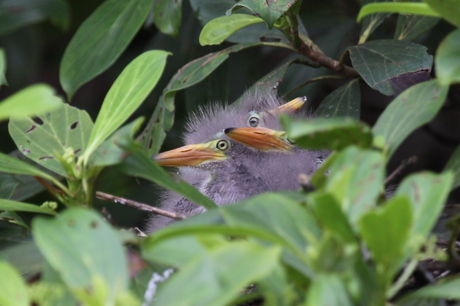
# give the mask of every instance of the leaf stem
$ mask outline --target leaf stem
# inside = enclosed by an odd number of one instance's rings
[[[387,294],[387,298],[389,299],[399,292],[399,290],[403,287],[407,280],[412,274],[415,269],[416,268],[419,261],[418,259],[412,258],[410,262],[406,265],[402,274],[397,280],[392,287],[388,290]]]

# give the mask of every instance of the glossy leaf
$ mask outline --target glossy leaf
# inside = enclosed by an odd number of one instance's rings
[[[307,299],[305,305],[309,306],[324,305],[338,305],[349,306],[354,305],[348,293],[343,280],[338,275],[334,274],[320,274],[315,280],[312,284],[307,293]]]
[[[342,209],[348,217],[349,222],[354,225],[360,217],[368,211],[375,207],[377,198],[381,193],[385,175],[385,163],[383,155],[377,151],[365,150],[360,150],[355,147],[349,147],[338,154],[330,166],[327,182],[323,189],[335,197]]]
[[[364,123],[348,118],[324,119],[322,118],[306,120],[299,120],[291,119],[286,116],[281,116],[281,122],[288,135],[290,140],[294,141],[299,147],[311,149],[321,149],[340,150],[350,145],[354,145],[365,148],[371,146],[372,142],[372,133],[370,128]]]
[[[239,241],[224,245],[209,252],[197,260],[191,262],[170,278],[159,290],[155,302],[159,305],[227,305],[238,296],[242,288],[263,278],[272,272],[277,265],[281,249],[277,247],[263,247],[247,241]],[[182,288],[181,294],[177,294],[177,288]],[[197,282],[197,276],[199,276],[199,282]]]
[[[377,40],[355,46],[349,48],[351,59],[354,67],[363,78],[368,85],[386,95],[394,95],[400,92],[401,83],[401,77],[406,78],[405,83],[410,83],[404,87],[407,87],[422,80],[428,80],[434,58],[426,53],[426,47],[405,41],[389,40]]]
[[[0,305],[9,306],[26,306],[30,305],[29,294],[26,285],[18,272],[10,265],[7,262],[0,260],[0,275],[3,277],[0,277]]]
[[[0,86],[3,85],[8,85],[5,74],[7,68],[7,64],[5,50],[2,48],[0,48]],[[0,119],[1,121],[1,117]]]
[[[38,23],[48,19],[50,19],[52,23],[66,30],[70,22],[70,9],[67,1],[63,0],[4,0],[0,2],[0,23],[0,35],[4,35],[31,24]]]
[[[385,141],[388,158],[392,155],[405,138],[417,128],[431,121],[442,106],[447,95],[448,88],[439,86],[436,80],[428,81],[414,86],[405,91],[394,100],[390,104],[379,118],[373,129],[374,137],[382,136]]]
[[[243,7],[253,12],[256,16],[260,16],[266,23],[269,29],[273,27],[275,23],[289,8],[295,4],[297,0],[289,0],[267,1],[262,1],[242,0],[236,4],[230,9],[226,12],[227,16],[237,9]]]
[[[11,119],[8,126],[10,134],[21,153],[48,169],[63,176],[67,176],[66,172],[56,157],[56,154],[64,155],[66,151],[71,149],[75,156],[80,156],[85,149],[93,126],[91,119],[86,111],[77,109],[67,104],[63,104],[59,107],[54,109],[46,114],[39,116],[38,119],[27,118],[19,119]]]
[[[335,90],[331,93],[323,100],[319,106],[316,111],[315,117],[324,117],[328,118],[341,117],[350,117],[359,120],[360,116],[360,110],[361,98],[359,86],[359,81],[360,80],[356,79],[349,82]]]
[[[411,227],[412,237],[418,236],[423,241],[432,230],[441,213],[450,191],[452,187],[453,179],[453,174],[449,172],[446,172],[440,175],[431,173],[418,173],[405,178],[398,188],[395,196],[403,195],[408,197],[412,206],[413,216],[413,223]]]
[[[4,100],[0,103],[0,121],[11,117],[18,118],[28,116],[39,115],[63,105],[62,100],[56,96],[53,88],[45,84],[38,84],[27,87]]]
[[[395,33],[394,38],[400,40],[412,41],[431,29],[440,21],[440,18],[428,16],[418,15],[406,15],[400,14],[398,17],[397,27]]]
[[[62,60],[60,68],[60,80],[62,87],[70,99],[78,88],[104,71],[113,64],[127,46],[144,22],[154,0],[125,1],[115,0],[107,0],[102,3],[81,25],[67,47]]]
[[[246,26],[252,24],[264,22],[261,18],[250,15],[244,14],[234,14],[229,16],[222,16],[212,20],[204,26],[200,34],[199,41],[202,46],[209,45],[216,45],[220,44],[233,33]]]
[[[0,199],[0,210],[8,210],[15,211],[30,212],[48,214],[52,215],[56,215],[55,211],[48,208],[41,207],[37,205],[26,203],[19,202],[5,199]]]
[[[158,29],[163,33],[175,37],[178,35],[181,23],[182,13],[182,0],[171,1],[169,0],[154,0],[153,9],[153,20]]]
[[[437,12],[429,5],[425,3],[415,3],[391,2],[389,3],[369,3],[362,7],[358,15],[357,20],[358,22],[364,17],[371,14],[383,12],[393,13],[408,14],[415,14],[420,15],[438,17],[442,16]]]
[[[197,204],[209,209],[217,207],[215,203],[186,182],[182,180],[177,182],[152,159],[148,157],[144,151],[135,145],[129,148],[130,153],[125,162],[121,165],[121,169],[128,174],[145,178],[161,186],[176,192]]]
[[[25,162],[11,156],[1,153],[0,154],[0,171],[3,172],[15,174],[20,174],[25,175],[36,176],[44,178],[44,179],[53,180],[52,176]]]
[[[166,131],[170,130],[174,121],[174,109],[175,111],[174,99],[177,91],[193,86],[201,81],[210,74],[228,58],[230,53],[236,52],[249,47],[260,45],[260,43],[246,44],[236,45],[220,51],[208,54],[189,63],[182,67],[173,77],[165,88],[149,121],[145,129],[140,137],[144,147],[148,150],[148,154],[151,155],[158,153],[166,135]]]
[[[405,256],[411,227],[414,218],[410,202],[406,196],[396,196],[389,201],[386,205],[368,213],[362,217],[359,224],[362,237],[367,246],[376,265],[377,272],[379,275],[380,283],[384,288],[390,284],[401,263],[401,259]]]
[[[57,218],[53,220],[41,218],[34,219],[32,225],[35,240],[40,250],[50,264],[59,274],[61,278],[79,300],[95,305],[114,304],[116,297],[126,291],[128,286],[128,263],[122,245],[118,238],[116,233],[106,222],[103,218],[94,212],[86,209],[79,208],[67,210]]]
[[[436,69],[437,79],[441,85],[447,86],[451,84],[460,82],[460,29],[458,29],[450,33],[441,43],[438,48],[436,56]]]
[[[122,125],[141,104],[155,86],[161,76],[166,64],[166,57],[170,54],[164,51],[155,50],[148,51],[139,56],[130,63],[122,72],[116,80],[107,94],[104,100],[103,104],[96,120],[83,158],[88,159],[98,146],[112,134],[116,129]]]
[[[422,0],[425,2],[442,17],[457,27],[460,27],[460,8],[458,0]]]

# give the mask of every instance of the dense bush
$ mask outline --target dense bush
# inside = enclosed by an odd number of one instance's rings
[[[387,167],[402,160],[393,156],[415,130],[433,120],[460,79],[460,4],[459,0],[365,3],[361,10],[348,0],[314,5],[293,0],[264,1],[192,0],[188,2],[164,0],[106,0],[86,18],[66,45],[59,66],[59,81],[65,96],[59,97],[60,89],[41,83],[22,88],[27,82],[18,77],[20,47],[15,43],[35,34],[35,25],[48,19],[60,28],[69,28],[71,11],[66,0],[25,0],[0,2],[2,46],[0,50],[0,81],[6,97],[0,104],[0,120],[8,121],[8,133],[18,150],[0,154],[0,257],[0,305],[72,305],[80,303],[87,305],[232,305],[249,301],[265,305],[411,305],[460,299],[458,277],[434,279],[425,262],[436,262],[445,275],[460,265],[455,241],[460,225],[457,217],[452,219],[442,241],[431,234],[452,189],[460,185],[460,150],[455,151],[441,173],[422,171],[404,177],[390,197],[384,193],[392,179],[387,176]],[[282,116],[282,124],[289,137],[298,147],[334,151],[300,191],[262,194],[232,205],[220,207],[185,182],[175,180],[149,157],[159,152],[168,132],[176,139],[185,115],[205,100],[223,99],[236,100],[243,92],[277,91],[283,97],[308,96],[316,118],[309,120]],[[145,179],[172,190],[209,210],[205,213],[174,224],[143,238],[111,224],[111,215],[94,204],[96,190],[100,188],[122,195],[136,195],[140,189],[132,182],[121,188],[129,176]],[[393,99],[374,123],[368,116],[369,106],[385,98]],[[96,117],[98,84],[111,83]],[[113,221],[124,224],[121,217],[133,208],[120,206]],[[87,111],[70,103],[84,105],[82,97],[92,97]],[[175,140],[168,140],[166,148],[180,144]],[[153,108],[147,104],[143,101],[156,101]],[[153,193],[150,185],[143,193]],[[458,103],[450,96],[449,103]]]

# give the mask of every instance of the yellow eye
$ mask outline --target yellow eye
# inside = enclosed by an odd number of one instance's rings
[[[255,115],[251,116],[248,120],[248,126],[252,127],[256,127],[259,125],[260,117],[258,115]]]
[[[224,140],[219,140],[216,145],[216,147],[218,150],[225,151],[229,148],[229,144],[228,141]]]

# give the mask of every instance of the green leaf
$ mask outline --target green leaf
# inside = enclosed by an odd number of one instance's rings
[[[166,64],[166,58],[170,53],[164,51],[154,50],[143,53],[132,61],[123,71],[112,86],[106,96],[93,128],[87,148],[84,153],[83,159],[88,159],[97,147],[113,133],[117,128],[123,124],[140,105],[157,83],[163,71]]]
[[[123,148],[130,144],[133,140],[134,133],[138,131],[144,120],[143,116],[124,126],[118,130],[110,137],[102,143],[94,153],[90,156],[89,164],[97,166],[104,166],[113,165],[118,163],[122,161],[125,157],[126,152]]]
[[[154,245],[154,247],[144,247],[142,251],[142,257],[148,260],[177,268],[180,268],[187,264],[191,261],[206,255],[207,252],[212,249],[228,243],[228,241],[223,235],[210,233],[206,234],[199,234],[183,236],[172,237],[168,239],[165,239]]]
[[[440,15],[437,15],[445,19],[449,22],[457,27],[460,27],[460,8],[458,0],[422,0],[425,2],[435,11]]]
[[[396,193],[396,196],[403,195],[407,196],[411,201],[413,213],[413,224],[411,227],[412,237],[419,236],[424,242],[426,237],[430,233],[441,213],[450,191],[452,187],[453,180],[453,176],[451,172],[447,172],[439,175],[431,173],[418,173],[407,177],[400,185]]]
[[[4,35],[18,29],[32,24],[41,22],[47,19],[51,19],[51,22],[64,29],[67,29],[69,25],[71,15],[68,3],[64,0],[4,0],[0,2],[0,35]]]
[[[29,296],[27,288],[19,273],[10,265],[4,261],[0,261],[0,275],[3,277],[0,277],[0,305],[5,306],[26,306],[30,305]]]
[[[61,107],[56,108],[44,115],[39,116],[38,119],[27,118],[19,119],[11,119],[8,126],[10,134],[21,153],[48,169],[63,176],[68,175],[61,164],[56,157],[56,154],[63,155],[66,151],[71,149],[76,156],[80,156],[85,150],[93,125],[91,119],[86,111],[75,108],[67,104],[61,104]]]
[[[370,128],[364,123],[348,118],[322,119],[324,118],[304,120],[294,119],[281,115],[281,122],[288,135],[290,140],[294,141],[299,147],[311,149],[321,149],[340,150],[350,145],[354,145],[365,148],[372,146],[372,133]]]
[[[321,226],[333,232],[335,236],[340,237],[344,242],[351,243],[356,243],[357,240],[349,223],[347,217],[337,201],[331,194],[322,192],[316,192],[308,195],[307,200],[311,204],[314,214]]]
[[[448,87],[441,87],[436,80],[431,80],[414,86],[405,91],[389,104],[373,128],[374,137],[381,136],[385,139],[386,148],[389,159],[405,138],[416,129],[432,120],[443,104],[447,95]]]
[[[37,84],[28,87],[18,92],[4,100],[0,103],[0,120],[6,119],[10,117],[19,118],[27,116],[41,115],[47,111],[55,109],[63,104],[61,99],[56,96],[53,88],[45,84]]]
[[[57,215],[57,213],[53,210],[36,205],[32,204],[19,202],[5,199],[0,199],[0,210],[22,211],[25,212],[33,212],[47,214],[53,215]]]
[[[155,300],[156,304],[161,305],[226,305],[236,298],[240,292],[244,287],[265,277],[271,273],[278,264],[281,251],[280,247],[265,247],[246,241],[239,241],[224,245],[206,253],[197,260],[192,261],[178,272],[170,277],[164,286],[160,287]],[[177,288],[181,288],[181,294],[177,294]],[[196,280],[199,275],[199,281]]]
[[[218,1],[212,0],[190,0],[190,4],[194,12],[201,24],[203,26],[213,19],[214,19],[223,15],[229,7],[233,6],[235,4],[234,0],[222,0]]]
[[[343,280],[338,275],[334,274],[319,274],[315,280],[312,284],[307,293],[306,306],[329,305],[338,305],[349,306],[354,305],[348,293]]]
[[[234,11],[239,8],[243,7],[253,12],[256,16],[260,16],[266,23],[269,29],[273,27],[275,23],[289,8],[295,4],[297,0],[289,0],[267,1],[262,1],[242,0],[236,4],[225,13],[229,15]]]
[[[0,199],[10,199],[13,193],[16,188],[21,182],[12,175],[10,174],[0,172]],[[1,159],[1,154],[0,157]]]
[[[324,99],[319,106],[316,111],[315,117],[324,117],[328,118],[341,117],[350,117],[359,121],[360,117],[360,108],[361,98],[358,79],[355,79],[335,90]]]
[[[456,187],[460,186],[460,146],[458,146],[452,155],[447,163],[444,168],[444,172],[445,171],[451,170],[453,172],[454,176],[454,180],[452,185],[452,189],[456,188]]]
[[[199,39],[200,45],[204,46],[207,45],[216,45],[220,44],[227,38],[232,34],[238,30],[248,25],[258,23],[265,22],[261,18],[250,15],[244,14],[235,14],[228,16],[222,16],[214,19],[205,25],[200,34]]]
[[[382,12],[406,14],[415,14],[429,16],[438,17],[442,16],[437,12],[429,5],[425,3],[407,3],[398,2],[400,3],[391,2],[389,3],[371,3],[366,5],[362,7],[357,17],[357,21],[360,22],[362,18],[368,15]]]
[[[401,304],[409,303],[413,300],[417,300],[421,298],[435,298],[451,300],[456,300],[460,299],[460,292],[458,289],[460,285],[460,277],[455,277],[447,280],[441,281],[436,284],[426,286],[412,293],[410,293],[397,301],[397,305],[403,305]]]
[[[153,21],[157,27],[162,33],[175,37],[178,35],[181,22],[182,14],[182,0],[171,1],[169,0],[154,0],[153,7]]]
[[[418,15],[404,15],[400,14],[398,17],[397,27],[395,33],[394,38],[400,40],[412,41],[435,26],[440,20],[440,18],[428,16]]]
[[[67,210],[54,220],[39,218],[33,219],[32,226],[35,240],[40,250],[50,264],[59,274],[61,278],[77,298],[85,304],[100,305],[114,304],[117,296],[127,291],[128,283],[128,263],[121,243],[118,238],[116,233],[101,216],[90,210],[79,208]]]
[[[389,15],[388,13],[384,13],[374,12],[376,13],[364,17],[363,24],[361,28],[359,42],[358,40],[358,44],[361,44],[365,42],[368,38],[383,22]],[[385,2],[389,0],[362,0],[362,4],[366,7],[374,2]],[[360,21],[359,19],[358,22]]]
[[[186,182],[182,180],[177,182],[164,170],[154,161],[146,155],[147,154],[136,145],[134,145],[130,148],[127,148],[131,153],[121,166],[121,170],[130,175],[139,176],[151,181],[161,186],[176,192],[197,204],[209,209],[217,207],[215,203]]]
[[[447,86],[451,84],[458,83],[460,82],[460,29],[458,29],[450,33],[441,43],[438,48],[435,61],[436,61],[436,69],[437,79],[441,85]]]
[[[0,171],[3,172],[15,174],[20,174],[24,175],[37,176],[49,180],[53,180],[52,176],[42,171],[37,168],[22,161],[18,159],[2,153],[0,153]]]
[[[252,44],[242,44],[233,46],[218,52],[208,54],[189,63],[182,67],[172,78],[164,90],[150,119],[143,133],[139,138],[142,142],[143,146],[148,150],[148,154],[151,155],[158,153],[166,135],[165,132],[170,130],[174,122],[174,109],[175,111],[174,99],[177,91],[193,86],[201,81],[210,74],[228,58],[230,53],[237,52],[246,48],[260,45],[262,43],[254,43]]]
[[[3,48],[0,48],[0,86],[3,85],[8,85],[5,74],[7,67],[7,61],[5,51]],[[1,121],[1,117],[0,119]]]
[[[338,154],[330,166],[326,185],[321,189],[333,195],[338,202],[352,224],[355,224],[360,217],[375,206],[376,200],[381,193],[385,175],[385,163],[383,155],[379,152],[372,150],[360,150],[355,147],[349,147]]]
[[[403,196],[394,196],[386,205],[368,213],[362,217],[359,223],[361,235],[369,250],[376,265],[381,285],[388,286],[400,267],[401,260],[405,255],[408,245],[409,234],[414,218],[412,212],[411,204],[407,197]]]
[[[398,93],[398,90],[401,86],[401,77],[408,78],[410,85],[419,82],[420,74],[423,76],[431,71],[433,61],[433,57],[427,54],[426,47],[405,41],[387,40],[377,40],[354,46],[349,48],[351,60],[354,67],[363,78],[368,85],[386,95],[394,95]],[[410,79],[415,79],[412,83]],[[426,79],[429,79],[427,75]]]
[[[79,87],[89,81],[112,65],[127,46],[144,22],[152,4],[153,0],[124,1],[116,0],[107,0],[102,3],[81,25],[67,47],[62,60],[60,68],[60,80],[62,87],[70,99]]]

